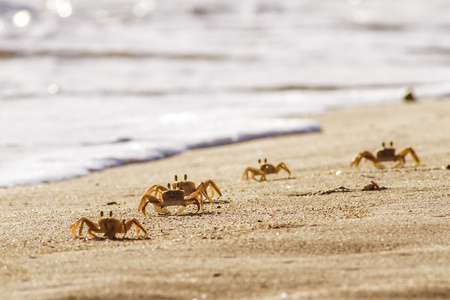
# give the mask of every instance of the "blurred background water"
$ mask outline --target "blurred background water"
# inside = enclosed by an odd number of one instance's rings
[[[127,163],[163,158],[192,148],[226,144],[261,137],[321,130],[319,123],[297,117],[325,112],[334,108],[401,101],[407,87],[412,87],[417,98],[434,99],[450,94],[450,1],[440,0],[102,0],[0,0],[0,187],[60,180]]]

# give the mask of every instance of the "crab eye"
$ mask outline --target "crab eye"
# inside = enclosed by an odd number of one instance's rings
[[[103,217],[104,214],[102,210],[100,213],[101,218],[102,217]]]
[[[178,180],[178,176],[176,175],[174,177],[176,183]]]
[[[184,179],[186,182],[187,178],[187,174],[184,175]]]
[[[111,210],[109,215],[110,215],[111,218],[112,216],[112,212]]]
[[[390,144],[391,148],[393,146],[393,142],[391,140]]]

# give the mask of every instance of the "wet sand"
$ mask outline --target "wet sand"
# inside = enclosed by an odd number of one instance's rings
[[[362,299],[439,299],[450,298],[450,171],[447,167],[450,163],[450,100],[403,103],[340,110],[313,117],[323,125],[323,131],[318,133],[262,139],[226,146],[195,150],[154,162],[127,165],[83,177],[55,183],[0,189],[1,222],[0,293],[2,299],[113,299],[127,297],[146,299]],[[181,176],[186,173],[195,182],[213,179],[221,189],[223,196],[201,214],[195,213],[195,205],[190,205],[182,215],[159,216],[149,207],[147,216],[138,213],[137,208],[143,194],[151,185],[171,182],[175,174]],[[119,218],[137,218],[148,231],[146,239],[133,239],[134,229],[125,237],[116,240],[76,238],[69,230],[69,225],[84,216],[96,221],[100,211],[111,211]],[[349,164],[358,152],[365,150],[374,152],[382,142],[393,140],[398,152],[410,144],[423,162],[415,167],[411,156],[407,155],[405,167],[376,170],[371,163],[362,164],[359,170],[349,168]],[[292,172],[291,179],[283,170],[277,175],[268,175],[268,181],[248,183],[240,177],[247,166],[258,167],[257,160],[266,156],[271,163],[285,162]],[[387,189],[369,191],[361,190],[372,181]]]

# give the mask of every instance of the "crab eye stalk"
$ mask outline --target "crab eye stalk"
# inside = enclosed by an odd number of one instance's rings
[[[109,214],[111,218],[112,216],[112,211],[110,211],[110,213]]]
[[[385,142],[382,142],[382,147],[385,148]]]
[[[178,182],[178,176],[176,175],[174,176],[175,182]]]
[[[390,145],[392,148],[393,146],[393,142],[391,140]]]
[[[167,186],[170,191],[171,188],[171,184],[169,183],[168,182]]]
[[[258,163],[261,164],[261,159],[258,159]]]
[[[187,179],[187,174],[184,174],[184,181],[188,180]]]
[[[105,216],[104,215],[103,211],[101,211],[100,214],[101,217]]]
[[[267,158],[265,158],[264,161],[264,163],[267,163]]]

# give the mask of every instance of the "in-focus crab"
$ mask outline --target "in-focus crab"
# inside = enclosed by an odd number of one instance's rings
[[[358,154],[352,162],[351,161],[350,167],[358,167],[359,164],[362,158],[364,158],[373,162],[375,167],[382,169],[386,167],[380,162],[390,161],[399,162],[393,167],[398,167],[403,166],[405,162],[405,158],[407,154],[411,154],[411,155],[414,160],[416,164],[420,164],[420,160],[413,148],[409,147],[405,148],[397,154],[395,153],[396,149],[393,146],[393,142],[390,142],[390,147],[386,148],[384,141],[382,144],[382,148],[377,150],[375,157],[370,151],[365,151]]]
[[[197,212],[202,212],[204,209],[204,197],[210,199],[204,190],[198,190],[188,194],[183,190],[179,188],[179,184],[178,182],[174,189],[173,186],[169,183],[167,188],[162,189],[160,185],[157,186],[156,194],[161,194],[160,198],[151,194],[151,193],[155,193],[155,190],[150,189],[146,192],[142,198],[137,210],[145,215],[145,211],[146,207],[149,203],[153,204],[154,208],[157,213],[164,214],[168,214],[171,212],[166,208],[169,206],[180,206],[176,213],[178,214],[185,210],[186,206],[192,204],[197,204]]]
[[[176,175],[174,176],[175,182],[171,184],[171,188],[167,188],[161,185],[157,184],[152,186],[145,194],[149,194],[161,198],[162,196],[162,192],[172,189],[172,190],[179,189],[185,192],[185,195],[188,196],[195,192],[200,191],[204,192],[203,194],[207,200],[213,204],[211,197],[213,197],[216,191],[218,195],[217,199],[223,195],[220,190],[213,180],[210,179],[200,183],[197,187],[193,181],[187,181],[187,176],[185,173],[183,181],[178,181],[178,176]],[[207,192],[208,186],[211,191],[211,196],[210,198]]]
[[[103,233],[103,236],[109,239],[115,239],[117,234],[123,234],[124,238],[126,234],[131,228],[134,224],[136,228],[136,236],[138,236],[140,231],[144,232],[143,233],[142,237],[146,237],[147,232],[139,222],[136,218],[126,221],[125,219],[121,220],[112,217],[112,211],[110,211],[109,217],[104,217],[103,211],[101,211],[100,216],[97,223],[96,223],[85,217],[81,218],[70,226],[70,229],[75,236],[77,236],[76,231],[79,226],[78,236],[82,237],[82,231],[85,224],[88,226],[88,234],[93,237],[99,237],[95,233]]]
[[[269,174],[278,174],[281,170],[285,170],[289,175],[289,179],[291,175],[291,173],[289,169],[284,162],[279,163],[276,167],[274,165],[270,164],[267,163],[267,159],[264,159],[264,163],[261,162],[261,159],[259,159],[258,162],[260,166],[259,168],[249,167],[244,171],[242,178],[244,180],[245,178],[248,182],[250,177],[255,180],[257,181],[257,178],[254,176],[261,176],[259,180],[260,181],[266,180],[266,175]]]
[[[188,195],[189,195],[197,191],[203,191],[206,198],[213,204],[213,202],[211,198],[212,196],[213,198],[215,191],[218,195],[217,199],[221,197],[222,195],[221,191],[213,180],[209,179],[197,185],[193,182],[191,181],[187,181],[187,176],[186,173],[184,176],[184,180],[179,182],[177,177],[179,176],[175,175],[175,183],[172,183],[172,187],[174,188],[178,185],[179,189],[183,190]],[[210,197],[208,196],[207,191],[208,187],[210,188],[211,192],[211,197]]]

